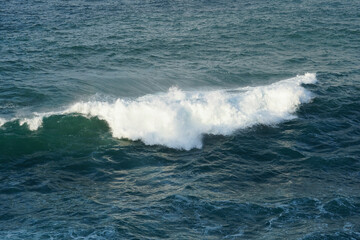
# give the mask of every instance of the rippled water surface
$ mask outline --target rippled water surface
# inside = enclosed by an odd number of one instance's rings
[[[288,1],[115,1],[8,0],[1,3],[0,22],[0,239],[312,239],[360,239],[360,1],[320,1],[310,0]]]

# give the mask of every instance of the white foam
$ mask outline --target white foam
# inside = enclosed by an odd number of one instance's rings
[[[64,111],[38,114],[31,118],[20,119],[20,124],[27,124],[30,130],[36,130],[41,126],[43,118],[54,114],[64,114],[77,113],[87,116],[95,116],[107,122],[112,131],[113,136],[117,138],[125,138],[133,140],[140,140],[149,145],[161,144],[169,147],[188,150],[194,148],[202,148],[202,134],[215,134],[228,135],[237,130],[259,124],[271,125],[286,120],[294,118],[293,114],[301,103],[311,102],[312,94],[300,85],[303,84],[316,83],[316,75],[311,73],[306,74],[264,86],[212,91],[183,91],[175,87],[171,88],[166,94],[148,95],[132,100],[120,98],[113,102],[105,101],[92,101],[76,103]]]
[[[24,125],[25,124],[28,126],[29,130],[34,131],[41,127],[43,122],[43,118],[48,117],[54,115],[62,114],[65,112],[61,111],[56,112],[52,111],[53,112],[40,113],[34,112],[33,114],[34,116],[30,118],[19,118],[19,122],[20,126]],[[11,120],[15,120],[17,119],[13,119]]]
[[[19,123],[21,126],[25,124],[27,124],[28,128],[33,131],[38,129],[42,124],[42,119],[44,119],[40,116],[35,116],[37,117],[27,118],[20,119]]]
[[[111,128],[113,136],[117,138],[127,138],[133,140],[140,140],[149,145],[159,144],[174,148],[185,149],[202,148],[202,134],[215,134],[228,135],[239,129],[248,127],[258,124],[275,124],[281,121],[294,118],[293,114],[300,104],[309,102],[312,98],[311,93],[301,86],[302,82],[307,84],[316,82],[316,74],[307,74],[282,81],[266,86],[241,88],[230,90],[204,91],[185,92],[177,88],[171,88],[167,93],[155,95],[147,95],[133,100],[119,99],[112,103],[99,101],[77,102],[64,112],[69,113],[78,113],[90,116],[95,116],[106,121]]]
[[[6,119],[2,118],[0,118],[0,128],[2,126],[7,122]]]

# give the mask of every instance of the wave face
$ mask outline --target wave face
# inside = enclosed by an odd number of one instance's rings
[[[136,99],[118,99],[112,102],[106,101],[98,101],[78,102],[61,112],[53,112],[38,114],[34,117],[20,119],[19,124],[27,124],[30,130],[35,130],[41,126],[43,118],[52,115],[77,113],[87,116],[96,117],[107,122],[112,131],[113,138],[125,138],[133,140],[142,140],[145,144],[152,145],[158,144],[173,148],[189,150],[193,148],[202,148],[202,134],[228,135],[237,130],[259,124],[271,125],[286,120],[294,118],[294,113],[300,104],[311,102],[312,94],[301,85],[316,82],[316,74],[307,73],[303,75],[277,82],[267,86],[249,87],[226,90],[206,91],[183,91],[175,87],[171,88],[167,93],[143,96]]]

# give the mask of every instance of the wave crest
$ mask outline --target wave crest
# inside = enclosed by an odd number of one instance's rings
[[[237,130],[259,124],[275,124],[285,120],[295,118],[293,114],[301,103],[308,103],[312,98],[312,94],[300,85],[303,84],[316,83],[316,75],[309,73],[297,77],[281,81],[265,86],[240,88],[228,90],[204,91],[183,91],[175,87],[171,88],[167,93],[152,95],[147,95],[132,100],[120,98],[113,102],[103,101],[92,101],[75,103],[60,114],[78,113],[87,116],[94,116],[106,121],[111,129],[113,136],[117,138],[125,138],[133,140],[140,140],[149,145],[161,144],[169,147],[188,150],[194,148],[202,148],[202,134],[215,134],[228,135]],[[56,113],[39,114],[33,118],[21,119],[20,124],[27,123],[31,130],[36,130],[41,124],[43,117]]]

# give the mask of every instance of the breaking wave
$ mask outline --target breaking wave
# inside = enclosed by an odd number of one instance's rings
[[[34,113],[34,117],[17,119],[20,125],[26,124],[30,130],[37,130],[41,125],[44,118],[53,115],[59,115],[76,113],[91,117],[96,117],[107,122],[112,132],[113,137],[140,140],[149,145],[161,144],[169,147],[188,150],[194,148],[202,148],[202,134],[215,134],[228,135],[239,129],[250,127],[257,124],[270,125],[294,118],[294,113],[300,104],[310,102],[312,98],[311,92],[305,89],[302,84],[316,83],[316,74],[308,73],[307,74],[284,80],[265,86],[209,91],[183,91],[176,87],[170,88],[168,92],[154,95],[147,95],[134,99],[124,99],[120,98],[113,101],[84,101],[73,104],[63,111],[43,113]],[[0,118],[0,125],[4,124],[6,120]]]

